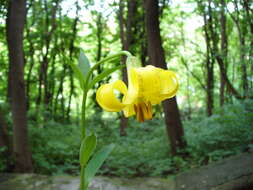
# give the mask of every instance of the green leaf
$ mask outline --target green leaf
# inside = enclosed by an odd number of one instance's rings
[[[95,134],[93,134],[89,136],[84,139],[81,144],[80,151],[80,165],[83,166],[85,165],[93,153],[96,147],[97,142],[97,138],[96,138]]]
[[[80,52],[78,62],[78,66],[80,69],[84,77],[85,77],[90,69],[90,64],[88,59],[82,50],[80,50]]]
[[[79,67],[72,63],[69,63],[69,64],[72,69],[74,73],[74,76],[79,80],[81,88],[83,89],[84,85],[84,77],[80,69],[79,68]]]
[[[85,170],[85,181],[88,183],[92,180],[98,170],[102,165],[103,163],[109,155],[113,149],[115,145],[113,144],[111,144],[104,147],[99,151],[95,154],[94,155],[90,161],[89,161]]]
[[[109,75],[117,70],[121,69],[126,66],[124,65],[120,65],[113,68],[109,69],[108,69],[104,71],[98,75],[89,83],[88,88],[89,89],[90,89],[98,82],[102,80],[106,77],[109,76]]]

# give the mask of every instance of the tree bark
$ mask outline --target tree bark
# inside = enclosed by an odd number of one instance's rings
[[[137,10],[137,1],[135,0],[128,0],[127,3],[127,22],[125,27],[124,22],[125,22],[124,17],[124,2],[125,1],[121,0],[119,4],[119,18],[120,32],[120,36],[122,47],[123,50],[130,51],[131,47],[133,44],[133,35],[134,35],[132,30],[134,18],[135,15]],[[121,114],[120,119],[120,135],[123,136],[127,135],[125,129],[127,128],[128,120],[123,114]],[[127,85],[127,71],[125,66],[123,69],[123,80]],[[122,64],[126,64],[126,59],[124,56],[122,59]]]
[[[123,17],[124,11],[124,1],[122,0],[120,0],[119,5],[119,20],[120,32],[120,36],[122,47],[123,50],[128,50],[128,47],[126,48],[125,28],[124,21],[124,15]],[[126,118],[121,112],[120,119],[120,136],[126,136],[127,134],[125,129],[127,128],[128,122],[128,118]],[[127,71],[125,67],[122,70],[123,76],[123,80],[127,85]],[[126,58],[124,57],[123,56],[121,60],[122,64],[126,64]]]
[[[162,47],[162,43],[160,34],[159,21],[159,13],[158,0],[144,0],[144,6],[146,14],[146,24],[148,43],[148,53],[151,64],[160,68],[167,69],[165,58],[164,51]],[[184,135],[183,127],[181,122],[179,110],[177,104],[176,97],[170,99],[163,102],[163,107],[165,114],[165,120],[167,133],[170,141],[171,151],[172,155],[178,153],[180,148],[181,149],[187,145],[183,137]]]
[[[210,3],[210,1],[208,1],[208,13],[204,12],[203,16],[204,20],[204,29],[206,45],[206,66],[207,76],[206,81],[207,89],[206,87],[207,106],[207,116],[211,116],[213,112],[213,102],[214,80],[214,70],[213,72],[214,64],[215,51],[211,46],[211,37],[214,37],[212,30],[213,21]],[[218,38],[212,38],[215,44],[217,40],[216,39]]]
[[[24,66],[23,43],[23,33],[26,15],[26,0],[10,0],[8,10],[6,23],[7,29],[7,41],[8,45],[9,57],[10,68],[9,72],[11,76],[11,106],[13,122],[13,138],[14,142],[13,145],[15,161],[15,172],[31,172],[33,169],[32,165],[31,152],[29,147],[27,126],[26,109],[25,83],[24,80]]]
[[[221,10],[220,14],[221,32],[221,45],[222,55],[224,62],[224,66],[226,70],[227,67],[227,61],[228,43],[227,39],[226,24],[226,20],[225,9],[226,5],[225,0],[221,0]],[[225,101],[225,82],[223,77],[222,76],[221,71],[220,73],[220,106],[223,106]]]

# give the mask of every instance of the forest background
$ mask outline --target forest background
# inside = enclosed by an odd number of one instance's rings
[[[126,81],[126,70],[119,71],[102,81],[91,91],[87,104],[88,127],[90,132],[96,132],[99,138],[98,148],[106,144],[115,143],[116,147],[99,172],[103,175],[131,177],[142,176],[166,176],[215,161],[253,148],[253,2],[249,0],[143,0],[126,0],[104,1],[80,0],[0,0],[0,151],[0,172],[32,172],[57,175],[64,174],[79,175],[80,115],[81,90],[68,63],[77,63],[81,48],[93,64],[105,57],[126,49],[139,58],[143,66],[150,64],[175,71],[179,77],[180,85],[177,97],[155,107],[153,120],[143,123],[136,122],[134,118],[125,119],[121,113],[109,113],[102,110],[95,101],[95,92],[100,84],[122,77]],[[96,71],[95,76],[107,68],[125,63],[124,57],[108,64],[101,65]]]

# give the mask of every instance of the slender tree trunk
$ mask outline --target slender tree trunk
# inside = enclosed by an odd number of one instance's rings
[[[145,25],[146,27],[145,20],[145,15],[143,11],[141,18],[141,22],[143,23],[143,29],[140,35],[141,40],[142,38],[141,43],[141,60],[142,66],[144,66],[148,65],[148,59],[147,61],[148,56],[147,37],[146,30]]]
[[[210,6],[208,7],[208,16],[207,14],[205,11],[203,16],[204,20],[204,29],[206,45],[206,67],[207,75],[206,82],[207,86],[206,90],[207,104],[207,115],[210,116],[212,115],[213,111],[213,98],[214,80],[214,75],[213,71],[214,63],[214,59],[215,53],[211,46],[211,39],[210,35],[212,27],[212,16],[210,10]],[[208,17],[208,21],[207,19],[207,15]],[[210,5],[210,3],[208,4]]]
[[[248,61],[251,66],[250,71],[251,69],[251,76],[253,76],[253,58],[252,60],[253,54],[253,9],[251,8],[250,7],[250,1],[248,0],[243,0],[243,7],[246,13],[246,17],[247,25],[249,26],[249,30],[250,34],[249,33],[250,39],[249,37],[250,41],[249,55],[250,59]],[[251,88],[253,88],[253,82],[251,79]],[[252,6],[252,1],[251,4]]]
[[[158,0],[144,0],[144,4],[146,15],[146,23],[148,43],[148,52],[150,63],[158,67],[165,69],[167,69],[164,52],[161,39],[159,25],[159,13]],[[171,153],[174,154],[178,153],[179,149],[185,148],[186,143],[183,138],[184,134],[183,127],[181,122],[179,110],[177,104],[176,97],[170,99],[163,102],[163,107],[165,114],[165,119],[166,127],[168,135],[170,142],[171,149]]]
[[[126,47],[126,38],[125,33],[124,16],[124,1],[122,0],[120,0],[119,7],[119,19],[120,33],[120,37],[123,51],[124,50],[128,50],[128,47]],[[125,129],[126,129],[128,124],[128,120],[121,112],[120,119],[120,136],[126,136],[127,134]],[[126,68],[123,68],[122,70],[123,76],[123,80],[127,85],[127,72]],[[126,64],[126,59],[124,56],[121,60],[122,64]]]
[[[217,32],[214,30],[212,25],[214,24],[212,20],[209,19],[210,25],[209,23],[210,39],[212,43],[211,52],[212,50],[212,58],[213,56],[216,60],[218,64],[220,71],[222,79],[225,83],[228,90],[235,98],[240,99],[244,99],[245,97],[246,96],[241,96],[240,94],[235,88],[231,82],[228,77],[225,63],[220,54],[220,51],[218,47],[218,39],[217,41],[218,36]],[[211,17],[212,16],[211,5],[211,1],[209,0],[208,13]],[[233,20],[235,19],[232,16]]]
[[[247,33],[246,19],[245,18],[241,19],[240,18],[240,11],[239,9],[237,0],[233,1],[235,7],[236,17],[233,17],[233,21],[234,21],[238,31],[238,35],[240,47],[240,57],[242,76],[241,75],[243,91],[244,96],[246,96],[248,92],[248,81],[246,59],[246,50],[245,37]]]
[[[45,38],[45,46],[46,52],[43,56],[41,67],[42,66],[41,70],[42,72],[42,80],[44,87],[44,96],[43,102],[47,107],[45,108],[49,109],[48,106],[50,102],[52,99],[49,89],[48,74],[49,62],[50,44],[57,26],[56,21],[56,15],[59,3],[59,0],[55,0],[51,11],[51,27],[50,31],[49,28],[50,22],[48,9],[47,4],[47,0],[45,0],[45,12],[47,13],[46,16],[46,23],[45,28],[46,26],[45,33],[46,31]]]
[[[221,10],[220,14],[221,32],[221,43],[222,57],[224,61],[224,66],[226,70],[227,67],[227,59],[228,45],[227,36],[226,27],[226,23],[225,6],[226,8],[225,0],[221,0]],[[225,101],[225,82],[223,77],[222,76],[221,71],[220,73],[220,106],[223,106]]]
[[[76,1],[76,17],[73,23],[72,27],[73,33],[73,37],[72,37],[70,42],[69,51],[70,60],[72,63],[73,59],[74,47],[75,47],[74,43],[76,38],[77,32],[78,17],[78,13],[79,9],[78,1]],[[66,114],[67,120],[70,120],[70,115],[71,107],[72,97],[74,93],[74,85],[73,72],[71,68],[70,70],[70,93],[68,101],[68,105]]]
[[[245,57],[245,49],[246,51],[245,44],[245,36],[247,32],[247,27],[245,21],[245,19],[240,19],[241,15],[240,14],[241,11],[239,9],[237,0],[234,0],[233,2],[235,9],[235,15],[234,15],[230,13],[230,15],[235,24],[236,28],[237,28],[239,41],[240,49],[240,54],[241,72],[241,82],[243,89],[243,96],[239,96],[244,99],[247,95],[248,91],[247,71],[247,67]]]
[[[124,22],[124,2],[125,1],[121,0],[119,6],[119,15],[120,35],[121,43],[122,45],[122,49],[125,50],[130,51],[131,47],[133,43],[133,33],[132,29],[134,22],[133,24],[135,13],[136,15],[137,7],[137,1],[135,0],[129,0],[127,6],[128,13],[127,11],[127,22],[125,27]],[[126,133],[125,129],[127,128],[128,120],[129,119],[125,118],[123,114],[120,117],[120,135],[125,137]],[[123,68],[123,80],[127,85],[127,73],[126,68]],[[124,56],[122,59],[122,64],[126,64],[126,59]]]
[[[53,119],[54,117],[54,110],[53,106],[54,102],[55,90],[56,83],[55,79],[56,65],[56,59],[57,55],[56,53],[58,52],[54,51],[53,51],[51,55],[51,69],[49,73],[50,80],[48,90],[49,90],[48,94],[49,93],[51,98],[50,99],[48,106],[48,110],[50,113]],[[54,41],[54,46],[57,47],[58,39],[58,37],[56,37]]]
[[[7,38],[9,54],[10,69],[11,81],[11,106],[13,122],[13,135],[14,141],[13,145],[15,160],[15,171],[20,172],[31,172],[33,169],[32,165],[31,152],[29,147],[27,126],[26,109],[25,83],[24,78],[24,66],[23,43],[23,33],[26,15],[26,0],[10,0],[9,3],[6,26],[7,24]]]
[[[38,91],[37,105],[39,105],[43,100],[43,104],[47,106],[46,108],[48,109],[49,102],[53,100],[52,99],[49,89],[48,78],[49,58],[50,50],[50,45],[54,32],[55,31],[57,26],[56,21],[56,15],[59,3],[59,0],[55,0],[51,9],[51,13],[50,15],[50,10],[48,6],[48,1],[44,0],[44,9],[46,17],[45,19],[45,23],[44,27],[45,27],[44,33],[42,33],[42,40],[43,40],[41,52],[42,56],[42,59],[41,64],[39,70],[39,86]],[[46,51],[45,52],[45,53],[42,52]]]
[[[62,116],[62,118],[64,118],[64,102],[63,91],[63,87],[64,79],[66,74],[67,66],[66,68],[66,63],[64,63],[63,66],[62,75],[60,77],[59,86],[55,97],[54,104],[54,115],[57,116],[58,109],[59,103],[59,101],[61,102],[61,108],[62,108],[61,110]],[[60,100],[59,100],[59,97],[61,95],[62,95]]]

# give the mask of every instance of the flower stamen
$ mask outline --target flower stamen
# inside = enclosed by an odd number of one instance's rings
[[[136,115],[136,119],[140,122],[145,122],[143,121],[148,120],[152,119],[152,107],[151,102],[146,102],[148,103],[143,102],[139,102],[141,103],[134,104],[134,108]]]

